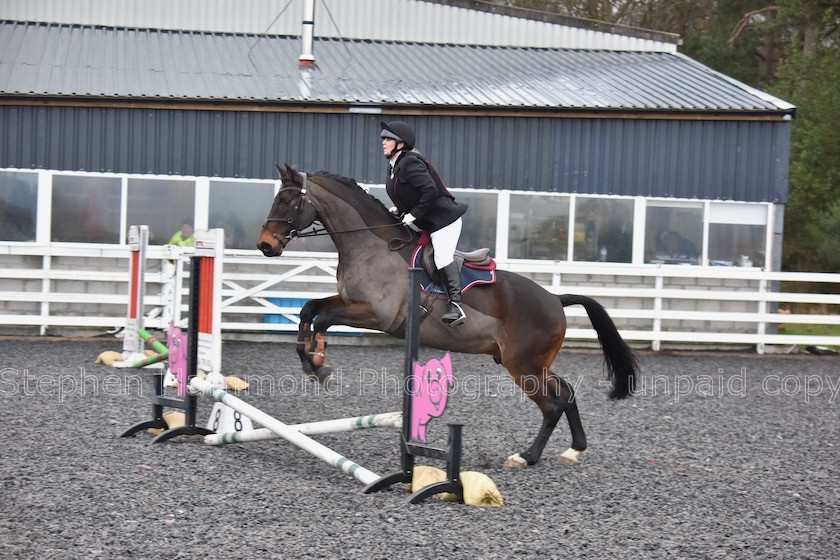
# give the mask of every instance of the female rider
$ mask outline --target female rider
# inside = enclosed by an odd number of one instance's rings
[[[381,133],[383,152],[390,164],[386,190],[395,206],[391,210],[401,216],[404,224],[414,223],[420,228],[429,232],[434,250],[434,261],[448,296],[448,307],[441,320],[451,326],[461,325],[466,319],[461,303],[460,273],[454,259],[454,254],[462,228],[462,217],[468,208],[466,204],[456,202],[454,196],[448,191],[436,169],[414,148],[415,132],[408,123],[401,121],[381,122]]]

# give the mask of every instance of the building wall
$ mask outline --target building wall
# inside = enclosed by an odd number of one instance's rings
[[[380,121],[402,118],[415,124],[419,148],[432,159],[450,186],[457,187],[728,200],[786,202],[789,164],[790,120],[767,121],[469,116],[395,116],[340,113],[314,113],[5,105],[0,106],[0,167],[174,175],[275,178],[274,163],[289,163],[307,171],[325,169],[355,178],[360,183],[383,183],[385,170],[379,139]]]

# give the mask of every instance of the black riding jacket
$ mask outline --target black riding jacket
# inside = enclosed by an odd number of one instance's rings
[[[386,183],[386,191],[400,213],[412,213],[416,219],[415,224],[422,229],[433,232],[453,223],[467,211],[468,205],[454,201],[455,197],[449,192],[435,167],[416,152],[402,152],[398,157]]]

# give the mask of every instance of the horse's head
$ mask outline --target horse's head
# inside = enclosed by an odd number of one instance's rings
[[[314,205],[306,198],[307,182],[307,176],[286,165],[284,169],[276,165],[281,178],[282,185],[274,200],[268,216],[263,225],[261,233],[257,243],[257,248],[266,256],[277,256],[281,255],[287,244],[297,236],[299,232],[307,228],[318,219],[317,212]]]

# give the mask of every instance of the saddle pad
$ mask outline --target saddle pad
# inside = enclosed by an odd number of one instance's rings
[[[464,293],[474,286],[478,285],[495,283],[496,279],[495,268],[490,270],[473,268],[464,265],[460,270],[461,276],[461,292]],[[411,266],[422,269],[421,280],[421,287],[424,292],[430,294],[435,294],[443,297],[447,296],[446,290],[441,286],[433,281],[427,270],[423,266],[423,255],[425,248],[424,246],[418,246],[412,256],[411,262]]]

